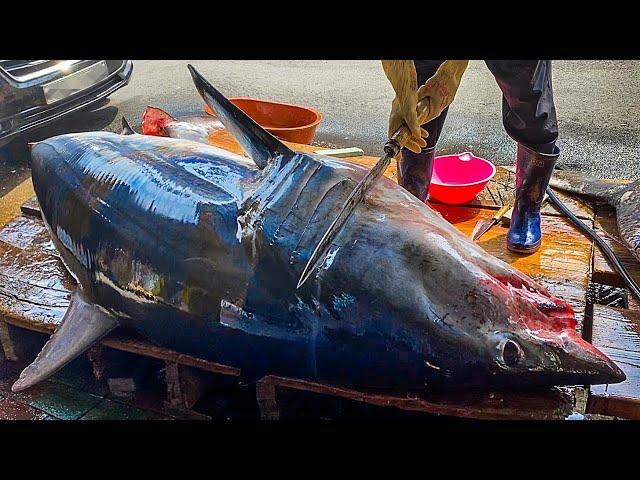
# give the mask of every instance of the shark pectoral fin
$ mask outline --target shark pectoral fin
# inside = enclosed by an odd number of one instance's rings
[[[208,82],[192,65],[187,65],[192,76],[195,85],[199,93],[207,105],[213,110],[224,125],[259,168],[263,169],[276,158],[280,156],[292,157],[296,154],[270,133],[259,125],[246,114],[232,103]]]
[[[124,135],[132,135],[137,133],[132,129],[132,128],[129,123],[124,116],[121,118],[122,128],[121,134]]]
[[[45,345],[34,361],[21,372],[19,379],[12,385],[12,392],[18,392],[24,390],[49,377],[80,355],[97,342],[108,333],[118,326],[116,319],[111,315],[93,304],[87,302],[82,296],[80,288],[76,288],[72,295],[70,304],[61,324]]]

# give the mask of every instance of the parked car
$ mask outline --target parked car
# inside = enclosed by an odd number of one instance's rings
[[[128,83],[132,73],[133,65],[132,60],[0,60],[0,147],[16,136],[52,122],[66,115],[100,101]]]

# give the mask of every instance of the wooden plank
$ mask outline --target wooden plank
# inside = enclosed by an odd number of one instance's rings
[[[23,236],[13,235],[14,246],[0,240],[0,313],[8,319],[36,325],[36,330],[45,331],[58,325],[69,304],[70,292],[74,286],[74,281],[65,270],[55,251],[42,222],[29,218],[23,225],[27,233]],[[24,244],[25,238],[30,238],[30,244]]]
[[[591,386],[587,412],[631,418],[640,419],[640,312],[595,305],[594,312],[592,343],[617,363],[627,376],[627,381],[618,384],[602,385]]]
[[[609,245],[633,278],[640,284],[640,263],[620,241],[620,237],[617,225],[616,213],[613,209],[606,207],[596,207],[596,213],[595,224],[596,233]],[[625,287],[625,283],[620,276],[613,268],[597,246],[594,251],[593,264],[593,281],[607,285],[621,287]]]
[[[268,376],[259,380],[256,384],[256,399],[259,407],[261,418],[262,420],[271,421],[279,420],[281,415],[280,408],[277,397],[276,385],[272,376]]]
[[[142,339],[130,336],[111,334],[101,342],[104,345],[119,350],[167,361],[172,361],[179,364],[200,369],[206,371],[225,375],[236,376],[240,376],[240,370],[234,367],[225,365],[194,357],[155,345]]]
[[[631,310],[640,312],[640,299],[635,298],[634,296],[629,293],[628,296],[628,308]]]
[[[597,395],[591,395],[587,404],[587,412],[603,412],[595,414],[602,415],[606,415],[609,417],[613,417],[636,420],[640,420],[640,415],[638,415],[638,403],[636,399],[629,399],[622,397],[612,397]]]
[[[34,192],[31,178],[28,178],[3,196],[0,205],[0,227],[1,227],[20,214],[21,205],[34,195]]]
[[[108,365],[105,360],[105,348],[100,344],[93,346],[87,350],[87,357],[92,367],[92,371],[95,378],[99,381],[108,378]]]
[[[126,398],[132,398],[136,392],[137,388],[134,378],[129,377],[125,378],[111,378],[107,379],[107,383],[109,388],[110,393],[115,397]]]
[[[450,416],[483,419],[564,419],[573,412],[573,397],[568,389],[555,388],[537,394],[514,392],[475,392],[432,394],[424,397],[410,396],[401,397],[361,391],[337,387],[301,380],[275,376],[268,376],[261,379],[261,397],[264,418],[277,419],[280,411],[277,402],[277,388],[285,388],[333,396],[384,407],[395,407],[403,410]]]
[[[40,216],[40,206],[35,195],[25,202],[21,207],[21,212],[25,215]]]
[[[21,356],[19,353],[20,351],[19,344],[16,343],[14,336],[9,329],[9,325],[5,321],[0,321],[0,349],[2,350],[3,358],[15,362],[19,361]]]

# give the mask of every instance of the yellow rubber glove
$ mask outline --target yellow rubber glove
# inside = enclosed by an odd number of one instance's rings
[[[420,127],[418,120],[416,109],[418,99],[417,76],[413,60],[382,60],[383,69],[393,88],[396,95],[393,101],[389,119],[388,132],[389,138],[404,123],[406,123],[411,133],[411,137],[404,146],[412,151],[419,153],[422,148],[426,146],[426,142],[424,139],[429,135],[426,131]]]
[[[418,89],[417,84],[417,77],[413,60],[401,60],[399,61],[382,61],[384,72],[394,88],[396,95],[393,101],[389,122],[388,134],[390,138],[403,123],[407,124],[412,134],[405,147],[416,153],[426,146],[425,138],[429,135],[420,125],[427,123],[441,114],[443,110],[453,102],[463,74],[468,65],[468,60],[447,60],[441,65],[433,76]],[[429,96],[429,109],[418,118],[416,108],[417,102]]]
[[[453,102],[463,75],[468,65],[468,60],[445,60],[433,76],[426,81],[417,91],[418,102],[426,97],[429,97],[429,113],[419,118],[421,124],[426,123],[437,117]]]

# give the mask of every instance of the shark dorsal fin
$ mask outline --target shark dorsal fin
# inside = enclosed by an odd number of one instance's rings
[[[226,128],[235,138],[260,169],[263,169],[276,158],[283,155],[293,157],[295,153],[233,104],[208,82],[192,65],[188,65],[195,85],[199,93],[205,102],[217,115]]]
[[[70,304],[65,314],[61,324],[45,345],[34,361],[21,372],[19,379],[12,385],[12,391],[17,392],[24,390],[49,377],[80,355],[119,325],[110,314],[84,299],[79,286],[72,294]]]

